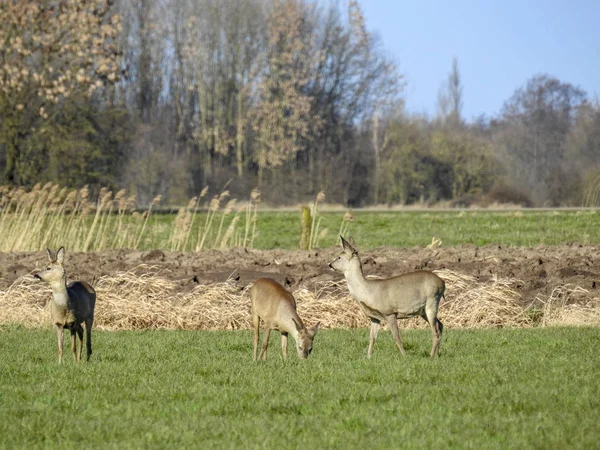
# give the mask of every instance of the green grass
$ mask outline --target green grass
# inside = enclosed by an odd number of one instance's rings
[[[530,210],[508,211],[397,211],[379,212],[363,210],[353,212],[354,221],[348,224],[347,236],[352,235],[361,249],[389,246],[401,248],[422,247],[431,243],[433,237],[441,239],[444,247],[468,244],[480,245],[493,244],[509,246],[525,246],[552,245],[564,243],[600,244],[600,210],[562,210],[548,211]],[[115,233],[117,216],[111,215],[103,226],[102,239],[97,236],[89,249],[96,249],[96,243],[102,248],[109,248],[114,245],[135,246],[140,250],[162,249],[171,250],[176,218],[175,214],[153,213],[150,217],[138,245],[138,237],[141,233],[143,218],[124,215],[122,228],[127,230],[127,244],[113,243]],[[297,249],[301,234],[300,209],[296,211],[258,211],[256,227],[258,233],[251,247],[258,249]],[[326,235],[320,239],[318,247],[324,248],[337,245],[339,232],[343,221],[344,211],[319,213],[319,235],[326,230]],[[223,216],[220,210],[208,229],[204,249],[220,247],[223,236],[234,218],[234,213]],[[64,245],[65,236],[59,231],[55,231],[47,243],[27,242],[6,249],[24,251]],[[183,250],[195,252],[199,226],[206,228],[206,213],[198,213],[193,223],[189,239],[185,239],[187,245]],[[244,243],[246,214],[240,213],[233,233],[227,241],[226,246],[236,246]],[[86,237],[94,219],[89,215],[79,231],[79,241],[71,239],[71,251],[83,248],[82,237]],[[41,221],[37,226],[41,231],[46,227]],[[48,222],[55,218],[49,214],[44,220]],[[8,223],[15,218],[9,216]],[[94,228],[99,232],[100,226]],[[7,239],[9,245],[13,240]]]
[[[479,211],[459,212],[455,211],[441,212],[383,212],[357,211],[353,213],[355,219],[349,226],[348,235],[352,235],[360,248],[374,248],[384,246],[407,248],[430,244],[433,236],[440,238],[446,247],[467,244],[483,245],[492,244],[519,246],[554,245],[564,243],[600,244],[600,211],[524,211],[499,212]],[[253,245],[258,249],[297,249],[300,238],[300,212],[259,212],[257,226],[259,233]],[[320,230],[327,229],[329,233],[320,241],[320,247],[337,246],[337,238],[344,212],[321,213]],[[166,248],[160,242],[167,233],[172,216],[157,215],[144,245],[148,248]],[[243,229],[243,220],[239,223]]]
[[[365,360],[368,330],[324,330],[316,337],[314,354],[306,361],[298,361],[290,345],[290,358],[285,365],[281,362],[278,335],[272,336],[268,362],[251,362],[251,331],[196,332],[190,331],[95,332],[93,361],[76,365],[69,354],[62,366],[57,365],[54,331],[1,327],[0,340],[0,447],[7,448],[116,448],[597,448],[600,435],[596,420],[600,405],[597,353],[600,343],[600,329],[572,328],[492,330],[446,330],[440,359],[428,359],[431,337],[427,331],[411,330],[403,332],[408,358],[400,359],[388,332],[381,332],[372,360]]]
[[[433,236],[441,238],[445,247],[467,244],[483,245],[492,244],[523,246],[549,245],[572,242],[583,243],[600,243],[600,214],[594,211],[578,212],[571,211],[553,212],[542,211],[494,212],[478,211],[474,212],[404,212],[382,213],[356,213],[355,222],[351,224],[351,230],[358,242],[364,241],[368,247],[391,246],[405,247],[422,246],[429,244]]]

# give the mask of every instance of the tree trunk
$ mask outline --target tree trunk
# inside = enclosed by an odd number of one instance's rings
[[[243,99],[242,94],[238,92],[237,97],[237,109],[236,132],[236,162],[238,178],[242,178],[244,174],[243,156],[244,136],[244,120]]]

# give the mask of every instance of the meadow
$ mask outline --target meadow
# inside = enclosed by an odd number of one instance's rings
[[[440,239],[442,246],[450,247],[468,244],[481,246],[491,244],[514,246],[525,246],[552,245],[566,243],[600,244],[600,211],[591,210],[571,211],[538,211],[534,210],[500,211],[475,210],[459,211],[379,211],[360,210],[352,212],[353,220],[346,224],[346,236],[353,236],[361,248],[393,247],[407,248],[431,245],[433,237]],[[299,212],[260,212],[257,218],[259,233],[255,241],[256,248],[277,248],[296,249],[300,233]],[[339,244],[338,232],[341,227],[344,214],[340,212],[321,212],[320,231],[328,230],[319,241],[319,246],[328,247]]]
[[[422,329],[403,332],[408,356],[401,359],[388,331],[381,331],[372,360],[365,359],[368,330],[324,330],[316,336],[314,352],[308,360],[299,361],[292,347],[286,364],[281,360],[278,333],[272,334],[268,361],[253,362],[251,331],[145,331],[95,332],[93,361],[76,365],[68,354],[62,366],[56,363],[55,336],[53,330],[4,326],[0,327],[0,448],[177,448],[590,448],[598,447],[597,413],[600,408],[600,389],[596,353],[600,343],[600,328],[575,328],[446,330],[439,359],[429,359],[430,333]]]
[[[241,203],[224,194],[202,193],[172,215],[159,212],[160,197],[140,213],[132,196],[104,191],[93,201],[85,188],[75,192],[48,185],[29,191],[0,189],[0,253],[16,280],[0,296],[0,448],[228,448],[592,448],[598,445],[597,413],[600,403],[596,350],[600,343],[600,326],[562,327],[558,324],[600,324],[594,263],[600,238],[597,210],[385,210],[326,210],[317,198],[312,204],[309,243],[314,252],[295,251],[301,239],[301,210],[263,210],[257,190]],[[367,360],[368,322],[349,295],[345,284],[332,280],[315,282],[319,288],[294,287],[301,314],[309,323],[324,322],[310,359],[298,361],[291,339],[288,362],[281,361],[278,333],[272,333],[268,362],[253,362],[245,277],[276,272],[299,280],[320,279],[336,251],[337,235],[353,236],[361,249],[370,249],[371,271],[410,269],[432,260],[448,284],[448,294],[439,312],[446,325],[439,359],[430,359],[431,332],[410,321],[399,322],[408,358],[401,359],[387,329],[381,330],[372,360]],[[67,349],[62,366],[56,363],[56,337],[49,320],[47,286],[34,283],[29,272],[39,263],[40,249],[67,244],[69,267],[93,282],[99,294],[92,361],[75,365]],[[212,271],[231,274],[231,261],[243,272],[239,281],[190,285],[209,265]],[[143,258],[154,248],[166,252],[150,267]],[[104,249],[130,249],[111,253]]]

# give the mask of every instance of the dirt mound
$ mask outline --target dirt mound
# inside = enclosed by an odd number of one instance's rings
[[[586,291],[585,297],[592,299],[599,296],[597,290],[600,286],[600,262],[598,246],[563,245],[557,246],[527,248],[492,246],[479,247],[469,246],[430,249],[422,248],[383,248],[363,251],[361,255],[365,274],[374,274],[385,277],[418,269],[435,270],[446,269],[473,277],[483,284],[494,277],[518,280],[514,287],[519,294],[523,305],[529,304],[538,296],[549,297],[557,287],[567,285],[577,286]],[[301,287],[312,289],[320,282],[340,280],[342,276],[328,269],[328,264],[340,251],[336,248],[308,251],[262,250],[239,249],[203,251],[199,253],[179,252],[115,250],[87,253],[67,253],[65,264],[69,279],[82,279],[93,283],[101,277],[112,275],[119,271],[128,271],[142,264],[160,268],[161,276],[177,284],[177,289],[186,292],[199,285],[219,283],[231,278],[242,288],[262,276],[269,276],[295,290]],[[47,259],[45,252],[0,253],[0,289],[4,290],[20,277],[45,266]]]

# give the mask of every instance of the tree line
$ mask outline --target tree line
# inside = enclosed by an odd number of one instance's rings
[[[326,191],[328,200],[354,206],[377,204],[511,202],[527,205],[597,205],[600,187],[600,105],[579,88],[546,74],[534,75],[508,99],[498,115],[467,121],[462,117],[463,89],[458,61],[454,60],[438,96],[437,112],[433,118],[406,113],[403,100],[404,76],[388,56],[376,34],[368,29],[359,3],[353,0],[346,3],[305,0],[26,0],[0,2],[0,184],[29,186],[49,180],[69,187],[128,188],[144,205],[160,194],[170,204],[182,204],[209,185],[214,192],[227,186],[233,195],[245,197],[256,186],[264,199],[274,204],[294,204]]]

